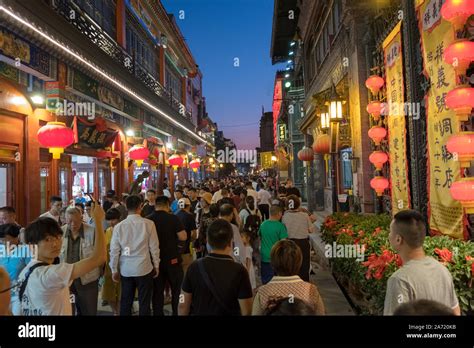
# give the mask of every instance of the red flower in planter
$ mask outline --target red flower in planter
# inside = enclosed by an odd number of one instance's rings
[[[381,279],[386,268],[388,264],[395,260],[398,264],[399,262],[397,258],[398,255],[394,255],[391,251],[384,249],[379,257],[375,254],[371,254],[366,262],[363,262],[362,265],[368,267],[366,274],[366,279],[371,279],[372,277],[377,280]]]
[[[452,252],[445,248],[441,249],[437,248],[435,248],[434,252],[438,255],[444,265],[445,264],[451,262],[452,262]]]
[[[376,227],[373,233],[373,236],[375,236],[381,233],[382,230],[381,227],[377,227],[377,229]]]

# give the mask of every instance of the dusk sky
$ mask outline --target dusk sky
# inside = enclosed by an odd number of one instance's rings
[[[266,111],[271,111],[274,77],[276,71],[283,66],[271,65],[270,50],[273,10],[273,0],[161,0],[168,13],[173,13],[184,37],[193,55],[203,74],[203,94],[206,98],[207,111],[212,120],[218,123],[219,130],[223,130],[225,136],[233,140],[239,149],[253,149],[259,145],[259,122],[263,105]],[[234,67],[234,58],[239,58],[240,67]],[[179,19],[180,10],[184,11],[185,19]]]

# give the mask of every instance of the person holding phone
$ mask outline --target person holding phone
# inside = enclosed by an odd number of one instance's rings
[[[20,273],[19,282],[22,286],[20,290],[21,314],[26,316],[37,315],[72,315],[72,309],[69,288],[74,280],[86,275],[104,264],[106,260],[106,253],[102,223],[105,213],[99,205],[93,204],[92,217],[98,222],[96,226],[94,243],[92,252],[85,258],[73,263],[64,262],[59,264],[52,263],[60,254],[63,241],[63,232],[56,220],[47,217],[39,218],[31,223],[25,230],[25,239],[28,244],[37,244],[37,258],[32,260]]]

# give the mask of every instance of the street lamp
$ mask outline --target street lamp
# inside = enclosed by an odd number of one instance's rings
[[[342,108],[343,100],[339,96],[336,91],[335,87],[333,84],[331,94],[330,101],[327,103],[329,107],[329,119],[331,130],[331,147],[330,145],[331,153],[331,162],[332,192],[332,206],[333,212],[337,212],[337,197],[336,168],[336,162],[338,149],[337,148],[339,133],[339,125],[343,118]]]
[[[330,125],[330,122],[329,113],[327,112],[320,114],[321,122],[321,128],[322,130],[326,130],[329,129]]]

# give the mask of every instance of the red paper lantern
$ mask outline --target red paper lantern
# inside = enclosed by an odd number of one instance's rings
[[[134,145],[129,151],[129,155],[130,159],[135,160],[138,167],[141,167],[143,161],[149,157],[149,152],[148,148],[143,145]]]
[[[320,134],[316,139],[312,147],[314,152],[320,154],[329,154],[330,152],[330,143],[331,139],[329,135],[327,134]]]
[[[168,160],[170,165],[172,166],[175,171],[177,168],[182,166],[184,162],[184,159],[180,156],[176,154],[172,154],[174,155],[170,156]]]
[[[372,93],[373,94],[377,94],[383,86],[385,82],[383,78],[377,75],[371,75],[366,81],[366,86]]]
[[[454,110],[458,118],[461,122],[468,120],[472,110],[474,106],[474,88],[467,86],[460,86],[448,92],[448,93],[445,99],[446,106],[449,108]]]
[[[312,149],[308,147],[305,147],[299,151],[297,155],[299,160],[308,162],[313,160],[314,156],[314,154],[313,149]]]
[[[194,171],[192,172],[197,172],[197,171],[200,166],[201,165],[199,160],[198,159],[194,159],[189,163],[189,167]]]
[[[461,132],[457,134],[450,137],[447,143],[447,150],[459,161],[462,168],[470,168],[470,161],[474,159],[474,132]]]
[[[72,129],[68,127],[62,122],[48,122],[47,124],[39,129],[37,134],[38,140],[42,147],[46,147],[49,148],[49,152],[53,154],[53,159],[59,159],[62,152],[64,152],[64,148],[66,148],[74,143],[74,133]]]
[[[383,127],[378,126],[374,126],[368,131],[368,135],[374,142],[376,146],[380,145],[380,142],[385,138],[387,134],[387,130]]]
[[[456,71],[457,75],[465,75],[468,68],[473,60],[474,62],[474,42],[472,42],[467,39],[461,39],[463,40],[458,40],[450,44],[445,50],[443,56],[444,61],[448,64],[452,65]]]
[[[377,121],[380,119],[380,115],[381,115],[384,108],[384,104],[378,101],[374,101],[368,104],[366,109],[369,114],[371,114],[375,121]]]
[[[387,153],[380,151],[374,151],[369,157],[369,161],[374,165],[377,170],[381,170],[384,164],[388,161],[389,157],[388,157]]]
[[[376,176],[370,181],[370,185],[372,189],[374,189],[379,197],[383,195],[383,193],[389,186],[389,181],[385,178],[381,176]]]
[[[474,177],[467,177],[453,183],[450,188],[450,192],[453,199],[460,201],[461,205],[465,208],[467,214],[474,214]]]
[[[471,0],[446,0],[441,9],[441,14],[444,19],[452,23],[454,27],[455,31],[461,30],[464,26],[467,20],[470,16],[474,14],[474,2]]]

